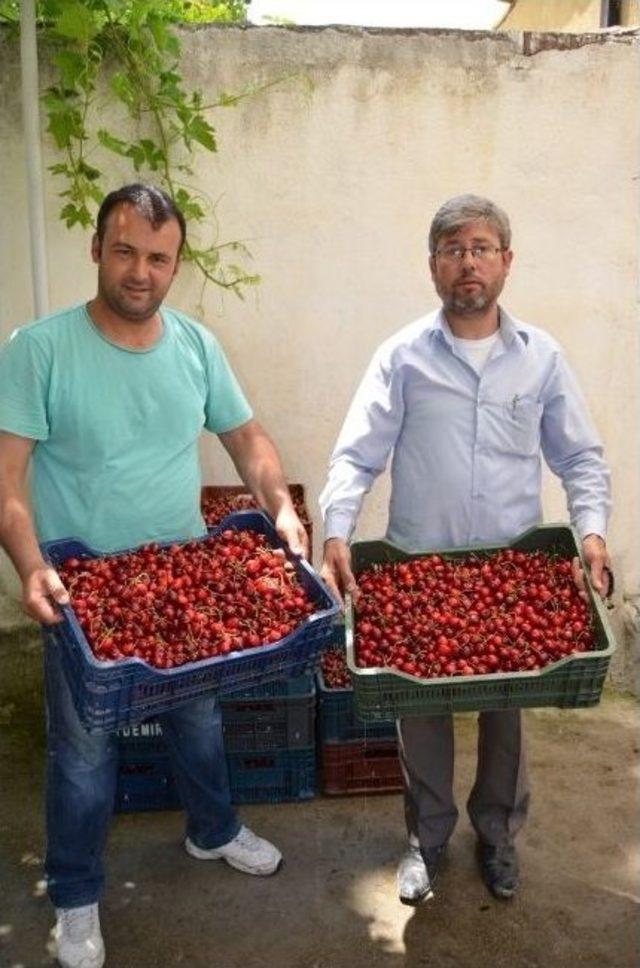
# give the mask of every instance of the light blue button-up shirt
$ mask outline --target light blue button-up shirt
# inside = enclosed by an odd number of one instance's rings
[[[393,453],[391,469],[392,486],[387,539],[409,551],[431,548],[459,547],[508,540],[527,528],[541,522],[541,456],[561,480],[566,493],[571,520],[581,537],[594,533],[605,537],[610,505],[610,475],[582,393],[558,343],[545,332],[514,319],[500,309],[500,335],[479,375],[457,350],[443,310],[413,322],[385,341],[376,353],[353,400],[331,458],[329,476],[319,501],[325,522],[325,537],[350,538],[365,496]]]

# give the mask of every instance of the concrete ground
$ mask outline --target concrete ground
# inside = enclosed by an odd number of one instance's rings
[[[182,849],[183,819],[179,812],[127,815],[115,818],[107,853],[109,881],[101,912],[109,968],[264,968],[486,968],[632,968],[640,963],[638,908],[640,900],[637,797],[638,745],[636,705],[629,698],[608,691],[599,707],[589,710],[526,712],[533,795],[530,820],[519,839],[523,886],[513,902],[496,902],[484,889],[475,867],[473,836],[463,808],[475,764],[475,716],[460,715],[457,726],[457,785],[461,813],[434,900],[414,910],[400,905],[395,894],[395,864],[405,842],[400,795],[316,799],[305,803],[244,807],[241,816],[249,825],[281,846],[287,862],[276,878],[260,879],[240,874],[220,862],[202,863],[189,858]],[[54,964],[47,946],[52,912],[42,887],[43,826],[42,807],[43,728],[38,640],[16,634],[0,639],[0,963],[1,968],[35,968]]]

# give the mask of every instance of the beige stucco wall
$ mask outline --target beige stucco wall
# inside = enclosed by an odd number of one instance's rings
[[[517,316],[548,329],[565,346],[582,383],[613,468],[616,509],[609,536],[622,593],[638,594],[638,163],[638,35],[568,38],[561,50],[534,36],[426,31],[366,31],[354,29],[206,28],[184,34],[185,67],[191,80],[212,94],[284,74],[292,76],[269,92],[215,115],[221,151],[199,162],[198,181],[216,204],[222,237],[247,240],[263,282],[244,302],[210,289],[205,295],[206,321],[222,339],[259,415],[279,443],[290,479],[305,482],[314,512],[329,455],[348,402],[379,340],[438,303],[426,273],[425,236],[431,216],[445,197],[468,190],[494,197],[511,214],[516,258],[503,301]],[[4,335],[31,316],[24,174],[16,58],[0,57],[0,166],[5,178],[0,255],[0,327]],[[68,232],[56,221],[56,188],[49,180],[47,199],[52,308],[92,294],[95,275],[86,255],[88,236]],[[367,503],[358,534],[371,536],[385,530],[386,483],[381,481]],[[209,481],[233,481],[232,468],[214,440],[204,446],[205,471]],[[187,266],[172,290],[172,302],[193,311],[199,302],[199,282]],[[548,518],[565,519],[564,499],[556,481],[544,486]],[[114,170],[114,187],[124,175]]]
[[[500,30],[523,30],[577,32],[598,30],[602,26],[603,0],[517,0],[500,24]],[[620,26],[635,26],[640,24],[640,0],[623,0],[620,9]]]
[[[499,29],[512,30],[567,31],[573,32],[598,30],[601,25],[601,15],[602,5],[601,0],[516,0],[516,2],[501,24]]]

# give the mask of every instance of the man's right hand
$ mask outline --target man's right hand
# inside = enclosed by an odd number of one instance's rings
[[[349,592],[353,597],[355,603],[359,594],[356,581],[351,568],[351,553],[347,542],[339,538],[331,538],[324,543],[324,559],[320,574],[322,578],[341,603],[344,605],[344,593]]]
[[[53,625],[62,621],[62,616],[56,604],[69,604],[69,596],[56,571],[52,568],[43,564],[42,566],[35,569],[25,578],[23,585],[23,606],[28,615],[40,623],[47,625]]]

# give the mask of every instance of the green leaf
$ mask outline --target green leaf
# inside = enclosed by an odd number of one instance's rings
[[[166,46],[165,48],[166,52],[175,58],[179,58],[181,53],[181,45],[178,37],[175,34],[171,33],[167,36]]]
[[[48,113],[61,113],[70,110],[70,105],[73,100],[78,100],[78,93],[66,91],[60,88],[52,87],[46,90],[41,99]]]
[[[74,225],[79,224],[85,228],[91,226],[93,222],[91,215],[88,209],[85,205],[76,205],[70,202],[61,208],[60,216],[66,224],[68,228],[72,228]]]
[[[138,144],[133,144],[128,149],[126,153],[131,159],[135,170],[139,172],[145,161],[145,154],[143,149]]]
[[[189,122],[188,129],[188,136],[210,151],[215,152],[217,148],[214,129],[201,115],[197,115]]]
[[[127,75],[122,72],[118,72],[112,76],[110,83],[111,88],[118,98],[126,104],[130,106],[134,106],[137,100],[135,91],[131,80]]]
[[[159,76],[158,93],[164,98],[176,104],[182,103],[183,95],[180,86],[182,79],[180,75],[174,71],[161,72]]]
[[[82,125],[82,121],[78,111],[69,111],[50,113],[47,129],[52,135],[58,148],[69,148],[73,140],[80,141],[84,140],[86,136]]]
[[[163,169],[166,163],[166,155],[162,148],[153,141],[149,139],[140,139],[139,141],[125,146],[124,155],[132,160],[134,167],[137,171],[146,164],[152,171],[157,171]]]
[[[95,203],[99,206],[104,198],[104,192],[98,184],[96,180],[90,184],[87,188],[87,193]],[[98,176],[102,177],[102,173],[100,171]]]
[[[202,206],[196,200],[191,200],[186,207],[185,218],[192,221],[199,221],[203,220],[205,216],[205,212]]]
[[[147,21],[147,27],[153,38],[156,47],[158,51],[166,53],[172,57],[179,58],[181,47],[178,37],[172,33],[166,19],[156,14],[152,14]]]
[[[175,192],[174,200],[184,215],[186,220],[201,221],[205,216],[205,212],[201,204],[187,191],[182,187]]]
[[[101,175],[100,171],[83,160],[81,160],[78,165],[78,173],[91,182],[97,180]]]
[[[67,0],[56,19],[54,29],[57,34],[69,40],[74,41],[85,48],[99,31],[100,27],[93,13],[88,7],[86,3],[76,2],[76,0]]]
[[[101,145],[114,153],[126,158],[127,156],[128,143],[113,135],[105,129],[99,129],[97,133],[98,140]]]
[[[148,139],[140,139],[140,144],[145,153],[146,161],[151,170],[156,171],[164,167],[166,160],[166,154],[156,143]]]
[[[150,14],[153,14],[154,7],[157,5],[155,0],[136,0],[129,5],[129,26],[139,31],[142,26],[147,22]]]
[[[79,87],[84,79],[86,79],[87,67],[86,62],[82,55],[76,51],[68,49],[57,53],[52,57],[52,62],[59,69],[62,85],[64,88],[75,88]]]

